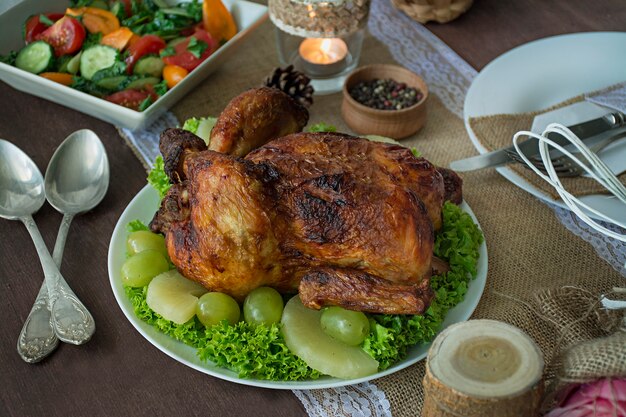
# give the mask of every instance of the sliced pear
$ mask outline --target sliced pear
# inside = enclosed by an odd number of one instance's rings
[[[184,277],[176,270],[171,270],[155,277],[148,286],[146,301],[149,307],[164,318],[178,324],[182,324],[188,321],[195,315],[198,298],[208,291],[199,284],[192,281]]]
[[[211,131],[217,120],[217,118],[213,117],[205,117],[207,118],[202,118],[198,126],[197,130],[196,135],[203,139],[208,146],[210,141],[210,137]]]
[[[378,372],[378,362],[358,346],[350,346],[331,337],[324,332],[320,324],[321,311],[309,309],[302,304],[300,298],[296,295],[288,301],[285,307],[281,321],[283,325],[282,329],[288,348],[312,368],[324,374],[343,379],[351,379],[363,377]]]

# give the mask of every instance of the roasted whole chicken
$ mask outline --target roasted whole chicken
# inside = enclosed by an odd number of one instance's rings
[[[278,125],[297,131],[303,128],[301,110],[295,102],[283,107],[280,117],[262,119],[249,134],[254,136],[254,145],[249,145],[242,129],[230,128],[237,135],[225,138],[223,130],[214,130],[220,144],[229,143],[231,149],[257,148],[243,156],[214,151],[212,136],[209,149],[201,138],[180,129],[169,129],[162,133],[160,147],[166,162],[166,171],[174,184],[151,223],[152,231],[164,233],[170,258],[184,276],[200,283],[210,290],[228,293],[240,301],[252,290],[261,286],[270,286],[284,293],[299,293],[304,304],[312,308],[334,305],[365,312],[399,314],[422,314],[428,306],[433,296],[429,281],[433,268],[446,268],[433,255],[434,231],[441,226],[441,211],[444,200],[461,201],[461,180],[455,173],[435,166],[423,158],[416,158],[409,149],[398,145],[381,143],[337,133],[293,133],[274,139]],[[236,111],[231,108],[228,119],[237,121]],[[256,91],[253,96],[260,104],[263,93]],[[245,108],[245,114],[255,114],[252,108]]]

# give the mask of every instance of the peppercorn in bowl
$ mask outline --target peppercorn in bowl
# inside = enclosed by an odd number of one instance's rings
[[[375,64],[358,68],[347,77],[343,89],[342,117],[351,129],[360,134],[374,134],[399,139],[408,137],[420,130],[425,124],[427,117],[427,110],[428,88],[423,79],[416,74],[400,66],[385,64]]]

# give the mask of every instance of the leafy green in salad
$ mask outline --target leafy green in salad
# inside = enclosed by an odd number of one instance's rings
[[[4,55],[0,55],[0,62],[13,66],[15,66],[15,62],[18,52],[16,51],[10,51],[8,54]]]
[[[446,203],[443,208],[443,226],[436,236],[435,255],[450,262],[450,271],[445,274],[431,277],[431,286],[437,295],[424,315],[370,315],[370,333],[363,343],[362,348],[379,362],[379,369],[384,370],[406,357],[409,348],[417,344],[430,342],[440,329],[448,311],[462,301],[466,293],[470,280],[476,276],[479,248],[483,240],[482,234],[469,215],[452,203]],[[196,317],[181,326],[166,320],[150,309],[146,301],[147,288],[126,288],[126,293],[132,303],[137,316],[161,331],[197,349],[200,358],[232,370],[242,378],[250,378],[292,381],[318,378],[320,373],[308,367],[305,363],[290,352],[285,343],[278,324],[267,326],[240,322],[233,326],[223,323],[205,329]],[[143,230],[141,222],[135,221],[128,225],[128,231]]]
[[[167,2],[160,0],[145,0],[140,2],[132,0],[132,16],[121,20],[121,25],[130,28],[133,32],[141,35],[148,34],[155,34],[166,40],[170,40],[181,36],[181,31],[190,27],[202,20],[202,2],[198,0],[193,0],[189,2],[182,2],[174,7],[170,7]]]

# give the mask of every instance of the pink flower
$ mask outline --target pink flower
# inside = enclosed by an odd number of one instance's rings
[[[607,378],[591,383],[580,385],[563,401],[561,405],[548,413],[545,417],[626,417],[626,379],[613,379]]]

